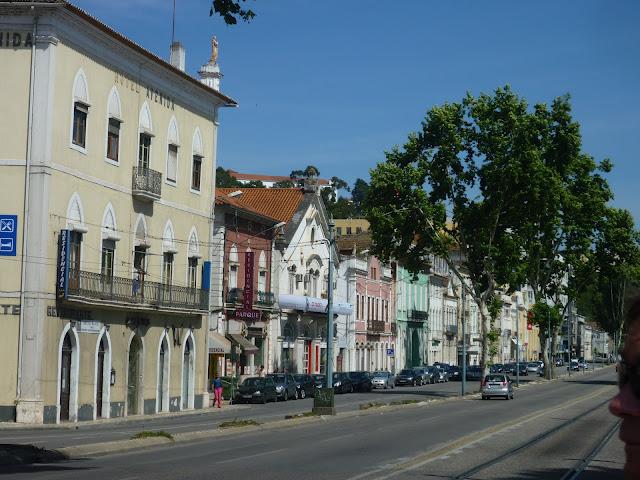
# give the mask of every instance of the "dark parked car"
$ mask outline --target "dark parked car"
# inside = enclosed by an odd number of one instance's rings
[[[426,367],[415,367],[413,369],[416,375],[415,379],[417,385],[423,385],[427,384],[434,383],[434,372],[430,368]]]
[[[449,366],[448,371],[449,375],[449,379],[452,381],[461,381],[462,377],[462,368],[457,366]]]
[[[504,371],[504,365],[499,363],[498,363],[490,366],[490,370],[489,368],[490,373],[503,373]]]
[[[483,376],[483,371],[481,367],[479,366],[469,366],[466,370],[466,380],[474,381],[475,380],[479,381],[482,380]]]
[[[295,380],[291,374],[280,373],[268,374],[267,377],[271,377],[275,383],[277,396],[286,402],[289,399],[297,399],[298,397],[297,385]]]
[[[510,374],[514,374],[515,372],[515,364],[513,363],[503,364],[503,371],[500,373]]]
[[[517,367],[520,376],[528,376],[528,367],[527,369],[528,364],[526,363],[521,363],[517,365]],[[516,374],[516,370],[514,367],[514,375]]]
[[[337,372],[333,374],[333,386],[335,393],[351,393],[354,391],[354,387],[352,381],[349,376],[346,372]]]
[[[411,369],[403,369],[396,377],[396,385],[400,386],[401,385],[409,385],[416,386],[418,383],[418,375],[415,370]]]
[[[245,379],[239,387],[235,395],[235,403],[246,403],[255,401],[263,404],[270,400],[277,401],[276,387],[272,378],[249,377]]]
[[[298,398],[303,399],[309,396],[313,397],[315,390],[315,384],[314,380],[312,376],[308,374],[296,374],[294,376],[298,393]]]
[[[369,372],[361,371],[355,372],[349,372],[347,374],[352,382],[353,387],[354,391],[367,392],[371,392],[372,388],[371,374]]]
[[[437,364],[439,365],[434,365],[435,377],[435,381],[439,383],[449,382],[448,365],[444,364]]]
[[[326,375],[320,374],[313,374],[315,375],[311,375],[314,381],[314,384],[315,388],[324,388],[326,385]]]

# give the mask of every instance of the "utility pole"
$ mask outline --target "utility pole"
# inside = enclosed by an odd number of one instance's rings
[[[333,236],[335,224],[332,217],[328,220],[329,236],[328,248],[329,252],[328,267],[327,309],[327,347],[326,351],[327,357],[326,363],[327,367],[327,380],[326,384],[328,388],[332,388],[333,384],[332,380],[333,376],[333,337],[334,326],[333,309],[333,256],[332,258],[334,240]]]
[[[462,295],[462,313],[461,318],[462,322],[462,337],[463,341],[462,346],[462,367],[461,390],[461,395],[464,396],[466,392],[466,351],[467,347],[466,342],[466,330],[465,326],[466,320],[466,295],[464,286],[463,282]]]
[[[519,366],[520,360],[519,358],[520,350],[519,323],[519,310],[518,293],[516,290],[516,386],[519,387],[520,373],[519,375],[520,368],[520,364]]]

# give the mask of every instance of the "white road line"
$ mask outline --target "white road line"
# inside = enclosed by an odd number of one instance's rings
[[[251,458],[278,453],[286,451],[286,449],[279,449],[277,450],[273,450],[254,454],[240,457],[236,457],[231,459],[223,460],[214,463],[219,464],[229,463],[250,458]]]
[[[356,435],[353,433],[348,433],[350,434],[340,435],[332,437],[322,440],[321,439],[318,443],[328,442],[332,442],[338,440],[336,439],[341,439],[350,437],[354,437]]]

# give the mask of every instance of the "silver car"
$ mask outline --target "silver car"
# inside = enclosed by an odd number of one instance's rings
[[[508,400],[514,398],[512,382],[508,375],[504,374],[490,374],[485,376],[484,380],[483,380],[481,389],[482,399],[485,400],[494,397],[500,397]]]
[[[372,386],[374,388],[382,388],[386,389],[389,388],[393,389],[395,386],[395,377],[392,373],[385,371],[377,371],[373,373],[371,380]]]
[[[529,373],[533,373],[536,374],[539,372],[540,368],[540,366],[538,362],[531,362],[527,364],[527,370]]]

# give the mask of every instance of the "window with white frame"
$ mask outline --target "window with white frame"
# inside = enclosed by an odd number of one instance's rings
[[[139,142],[138,168],[144,170],[149,169],[150,159],[151,142],[152,136],[146,133],[140,133]]]
[[[188,287],[193,289],[197,288],[197,281],[198,257],[189,257],[188,260]]]
[[[107,158],[115,162],[119,161],[120,129],[121,121],[115,118],[109,118],[108,124],[107,139]]]
[[[193,155],[192,166],[192,172],[191,187],[193,190],[200,191],[201,179],[202,165],[202,161],[203,157],[199,155]]]
[[[171,182],[176,183],[177,173],[178,149],[178,146],[174,144],[168,144],[167,161],[167,166],[166,179]]]
[[[74,103],[73,120],[72,143],[85,149],[86,145],[87,121],[89,106],[81,102],[77,101]]]

